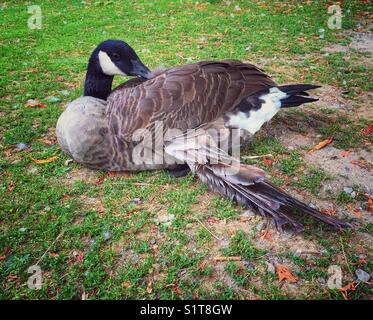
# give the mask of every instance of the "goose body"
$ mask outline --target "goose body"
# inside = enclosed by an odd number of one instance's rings
[[[116,56],[105,51],[112,49],[104,46],[95,50],[88,66],[85,95],[70,103],[59,119],[57,125],[57,137],[62,149],[77,161],[92,168],[117,171],[174,168],[181,164],[187,165],[199,178],[213,189],[239,203],[252,208],[259,214],[273,218],[278,228],[288,225],[300,230],[303,226],[289,215],[289,209],[298,209],[324,222],[339,228],[348,227],[348,224],[323,214],[298,201],[266,181],[264,170],[239,163],[239,159],[230,155],[230,151],[254,134],[282,108],[295,106],[318,100],[310,97],[306,91],[319,87],[311,85],[297,85],[279,86],[266,74],[254,65],[234,60],[218,61],[205,61],[168,69],[153,75],[147,73],[147,68],[143,64],[139,71],[130,74],[143,76],[130,80],[111,92],[107,91],[107,79],[100,79],[99,69],[105,77],[126,73],[107,57]],[[97,74],[92,78],[89,67],[96,62],[94,69]],[[101,85],[88,80],[94,78],[99,79]],[[222,148],[226,143],[231,144],[227,151]],[[106,88],[104,95],[101,88]]]

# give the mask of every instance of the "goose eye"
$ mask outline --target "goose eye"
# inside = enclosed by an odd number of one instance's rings
[[[112,57],[113,60],[118,61],[120,59],[120,55],[116,53],[112,53],[111,57]]]

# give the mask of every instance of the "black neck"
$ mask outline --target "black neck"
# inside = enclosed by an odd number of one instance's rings
[[[88,64],[85,82],[84,87],[84,96],[90,96],[106,100],[111,92],[112,84],[114,77],[104,74],[99,66],[97,59],[93,54]]]
[[[111,92],[112,84],[113,80],[113,76],[101,75],[98,76],[94,74],[90,74],[87,72],[84,88],[84,96],[90,96],[106,100],[109,95]]]

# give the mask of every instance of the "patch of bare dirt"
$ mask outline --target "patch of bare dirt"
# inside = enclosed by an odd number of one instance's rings
[[[338,191],[342,191],[344,186],[360,186],[365,192],[373,194],[373,176],[370,170],[351,163],[351,161],[357,161],[363,159],[368,162],[373,163],[373,157],[372,153],[362,150],[353,150],[347,157],[343,157],[340,149],[337,149],[331,146],[329,146],[316,152],[305,155],[305,160],[310,164],[322,168],[335,178],[330,185]]]
[[[70,186],[74,184],[74,183],[78,181],[82,181],[86,182],[90,184],[97,182],[98,176],[97,170],[90,169],[85,167],[80,167],[82,168],[75,168],[69,172],[66,176],[66,184]]]

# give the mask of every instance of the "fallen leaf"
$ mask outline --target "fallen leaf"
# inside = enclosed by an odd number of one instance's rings
[[[59,254],[52,252],[51,252],[48,254],[52,257],[59,257]]]
[[[343,287],[339,289],[340,292],[353,291],[356,289],[356,285],[355,282],[352,282]]]
[[[266,229],[267,230],[262,231],[262,238],[268,241],[268,242],[272,242],[273,241],[272,236],[272,232],[270,230]]]
[[[342,294],[346,301],[347,299],[348,301],[348,293],[351,291],[355,291],[356,287],[356,286],[355,282],[352,282],[343,287],[338,290],[342,293]]]
[[[310,150],[309,149],[308,153],[311,153],[321,149],[328,145],[333,141],[334,137],[333,136],[328,139],[324,140],[320,142],[316,145]]]
[[[7,279],[9,281],[13,281],[18,279],[19,278],[15,275],[9,275]]]
[[[153,290],[152,285],[152,281],[149,281],[148,285],[146,290],[148,294],[151,294]]]
[[[39,159],[41,160],[35,159],[32,157],[31,156],[31,161],[32,159],[35,163],[39,164],[43,164],[48,163],[55,161],[58,157],[56,156],[55,156],[45,159]]]
[[[277,265],[276,267],[276,271],[280,282],[281,281],[286,280],[291,283],[295,283],[297,282],[297,278],[293,276],[291,272],[290,272],[286,266],[282,265]]]
[[[211,223],[216,223],[220,222],[220,218],[219,220],[218,218],[209,216],[207,219],[208,222]]]
[[[78,263],[79,263],[83,262],[84,258],[84,253],[81,251],[74,251],[73,253],[73,257],[75,258]]]
[[[14,190],[15,186],[15,183],[12,181],[11,181],[8,186],[8,192],[10,193]]]
[[[127,282],[124,282],[122,286],[123,286],[123,288],[127,289],[131,287],[131,283]]]
[[[368,210],[371,215],[373,215],[373,197],[369,196],[367,203],[368,206]]]
[[[349,151],[343,151],[342,153],[342,157],[348,157],[353,150],[351,149],[347,150]]]
[[[264,165],[268,166],[266,167],[271,167],[273,163],[273,160],[271,159],[263,158],[263,161]]]
[[[306,42],[306,39],[302,37],[301,37],[297,39],[299,42]]]
[[[97,212],[101,214],[104,214],[105,212],[105,207],[102,205],[101,205],[97,208]]]
[[[130,176],[130,173],[127,171],[108,171],[107,174],[107,176],[112,177],[118,177],[123,176],[121,177],[126,177]]]
[[[363,159],[354,159],[350,161],[351,164],[359,166],[360,168],[367,169],[371,169],[373,166],[372,162],[369,161],[369,162]]]
[[[172,287],[172,291],[178,296],[182,295],[181,294],[181,290],[177,287]]]
[[[373,133],[373,125],[371,125],[369,126],[363,130],[363,134],[365,135],[369,135]]]
[[[0,261],[2,261],[6,259],[6,256],[0,256]]]
[[[336,208],[332,208],[328,209],[321,209],[320,212],[327,215],[331,215],[331,216],[336,214]]]
[[[95,185],[100,185],[104,182],[106,178],[104,176],[100,176],[102,177],[99,177],[97,181],[96,180]]]
[[[46,105],[44,104],[39,103],[41,102],[35,101],[34,102],[26,104],[27,107],[35,107],[46,108]]]
[[[52,140],[48,139],[44,138],[45,139],[36,139],[36,140],[41,142],[45,144],[51,146],[49,145],[54,145],[56,143],[56,139],[50,139]]]
[[[362,211],[353,207],[354,206],[350,203],[351,204],[347,204],[347,210],[358,218],[361,218],[362,216]]]

